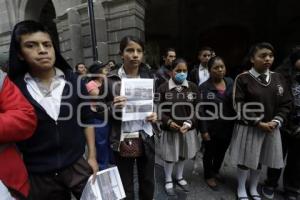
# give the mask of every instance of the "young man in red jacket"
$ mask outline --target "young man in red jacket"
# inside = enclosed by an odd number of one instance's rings
[[[0,179],[9,190],[14,198],[21,199],[27,197],[29,190],[29,182],[27,172],[20,155],[14,143],[31,137],[36,127],[37,119],[33,108],[25,98],[20,91],[8,78],[0,69]]]

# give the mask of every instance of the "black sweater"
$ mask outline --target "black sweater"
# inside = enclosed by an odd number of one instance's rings
[[[161,128],[165,130],[171,130],[168,125],[168,123],[171,120],[175,122],[181,127],[186,120],[192,122],[192,129],[197,128],[203,124],[199,124],[199,119],[198,121],[196,112],[201,112],[197,109],[197,105],[200,101],[200,94],[197,86],[193,82],[188,82],[189,88],[183,87],[184,89],[179,92],[174,88],[170,90],[169,87],[169,82],[167,81],[161,85],[158,89],[159,98],[157,100],[159,103],[158,117],[162,119],[162,124]]]
[[[79,87],[83,95],[88,96],[88,93],[83,82],[77,82],[77,75],[70,71],[65,71],[65,80],[70,83],[66,84],[63,90],[63,94],[64,98],[62,98],[61,103],[59,118],[57,121],[53,120],[46,112],[41,105],[34,100],[27,89],[26,83],[23,78],[16,80],[16,83],[29,102],[34,106],[38,119],[38,125],[32,137],[25,141],[18,144],[19,149],[23,154],[23,158],[27,168],[30,173],[47,173],[61,170],[71,165],[83,155],[85,150],[85,136],[83,131],[83,127],[80,127],[76,116],[79,115],[83,123],[86,123],[93,118],[93,114],[91,113],[89,105],[82,107],[81,112],[78,112],[78,108],[81,103],[86,102],[87,104],[87,99],[81,99],[78,95],[77,87]],[[66,120],[60,119],[68,116],[71,115],[71,118]],[[68,106],[66,104],[70,105],[72,109]]]
[[[241,117],[239,122],[248,125],[255,125],[261,121],[268,122],[274,119],[281,121],[282,123],[285,122],[288,115],[291,109],[292,103],[292,99],[284,80],[284,78],[279,74],[274,72],[270,72],[270,78],[269,83],[265,85],[261,83],[249,72],[246,72],[241,74],[236,78],[234,86],[233,97],[235,108]],[[245,111],[244,103],[261,103],[263,106],[265,112],[247,112],[247,115],[243,114],[243,111]],[[259,106],[252,105],[247,107],[249,109],[259,109]],[[250,116],[257,119],[250,119],[244,116]]]

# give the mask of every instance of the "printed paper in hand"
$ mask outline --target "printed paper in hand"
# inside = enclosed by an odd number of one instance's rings
[[[125,198],[125,193],[117,167],[113,167],[99,172],[97,172],[95,183],[92,183],[92,175],[89,179],[85,187],[81,197],[81,200],[117,200]]]
[[[0,194],[1,200],[14,200],[14,199],[10,194],[7,188],[2,182],[0,179]]]
[[[126,96],[127,98],[127,103],[125,107],[123,108],[122,119],[124,121],[140,120],[144,120],[149,114],[153,112],[153,98],[154,94],[153,85],[153,79],[141,79],[143,78],[136,79],[132,78],[128,79],[124,78],[122,79],[120,95],[122,96]]]

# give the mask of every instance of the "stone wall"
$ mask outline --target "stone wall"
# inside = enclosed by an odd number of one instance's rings
[[[107,1],[103,1],[103,5],[105,12],[105,16],[107,24],[108,44],[108,55],[110,59],[113,59],[120,63],[119,48],[119,43],[121,39],[125,36],[130,35],[136,36],[145,41],[144,33],[145,29],[144,25],[145,9],[145,1],[129,0],[117,0],[111,1],[105,0]]]
[[[105,62],[109,59],[114,59],[119,60],[118,49],[120,39],[126,35],[134,35],[144,39],[144,2],[133,0],[94,0],[94,4],[96,31],[98,55],[99,60]],[[55,22],[57,27],[61,52],[69,63],[73,66],[79,62],[84,62],[89,66],[93,61],[91,45],[91,40],[87,2],[86,0],[51,0],[55,8],[56,16]],[[47,0],[40,0],[36,2],[33,0],[0,0],[0,15],[1,19],[0,26],[0,52],[8,52],[11,31],[14,24],[25,19],[33,19],[38,20],[43,6]]]
[[[11,30],[13,25],[15,12],[14,13],[13,6],[13,1],[10,1],[0,0],[0,17],[1,21],[0,26],[0,52],[8,52],[8,50],[10,42],[10,38]]]

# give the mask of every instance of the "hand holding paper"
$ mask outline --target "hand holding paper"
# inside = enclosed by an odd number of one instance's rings
[[[146,117],[146,121],[153,123],[157,121],[157,113],[152,112],[149,116]]]
[[[93,183],[92,177],[90,177],[84,189],[81,197],[80,200],[117,200],[122,199],[126,197],[125,193],[117,167],[113,167],[97,172],[97,173],[95,182]]]
[[[124,108],[127,102],[127,98],[124,96],[116,96],[115,98],[114,96],[113,104],[115,108],[120,109]]]

